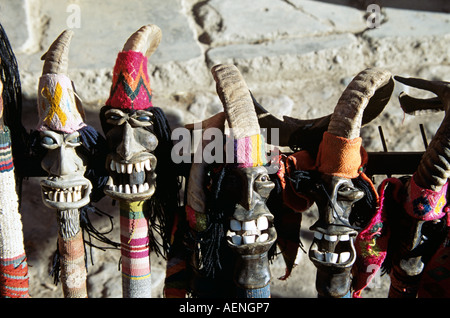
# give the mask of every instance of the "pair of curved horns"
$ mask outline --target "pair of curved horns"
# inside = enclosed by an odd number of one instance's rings
[[[333,113],[319,118],[311,119],[299,119],[287,116],[283,116],[283,121],[275,117],[266,110],[254,99],[253,99],[260,126],[264,128],[279,128],[279,146],[288,146],[302,144],[303,139],[313,138],[316,140],[320,140],[324,132],[331,129],[332,133],[350,139],[359,136],[360,128],[373,120],[382,112],[389,101],[394,87],[394,82],[390,73],[384,70],[373,68],[369,68],[359,73],[349,84],[341,96],[337,104]],[[270,140],[270,130],[268,130],[268,135]]]
[[[64,30],[52,44],[49,49],[41,58],[44,62],[42,74],[67,74],[68,70],[69,49],[70,43],[74,33],[72,30]],[[162,37],[161,31],[159,27],[153,24],[149,24],[144,26],[143,26],[129,37],[124,46],[122,51],[135,51],[140,52],[148,57],[150,57],[155,51],[159,45]]]

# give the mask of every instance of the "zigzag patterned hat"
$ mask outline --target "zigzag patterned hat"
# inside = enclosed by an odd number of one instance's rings
[[[38,101],[38,119],[37,130],[40,131],[49,129],[65,133],[72,133],[87,125],[84,122],[84,112],[80,103],[77,103],[73,83],[67,75],[68,65],[68,54],[70,42],[74,31],[66,30],[55,40],[47,52],[41,59],[45,59],[42,75],[39,80]]]
[[[109,107],[129,110],[140,110],[152,107],[152,92],[150,86],[150,79],[147,68],[148,59],[158,47],[162,36],[161,31],[156,25],[146,25],[141,28],[132,35],[130,37],[125,44],[121,53],[119,53],[114,67],[112,84],[109,97],[106,103]],[[146,45],[150,40],[150,45]]]

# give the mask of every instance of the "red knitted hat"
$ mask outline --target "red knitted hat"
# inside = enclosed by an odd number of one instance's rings
[[[109,98],[106,103],[107,106],[128,110],[139,110],[146,109],[153,106],[151,101],[152,97],[150,86],[150,80],[147,68],[148,58],[140,52],[132,51],[121,51],[118,55],[113,72],[113,79]]]

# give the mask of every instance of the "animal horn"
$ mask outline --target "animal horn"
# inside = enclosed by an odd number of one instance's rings
[[[268,140],[271,140],[270,129],[275,127],[279,132],[279,146],[298,146],[303,144],[309,140],[315,140],[319,142],[323,134],[328,128],[332,114],[313,119],[300,119],[283,115],[283,120],[278,119],[260,105],[252,95],[253,101],[258,118],[259,123],[261,128],[268,128],[267,132]],[[390,78],[385,84],[378,87],[373,96],[369,99],[368,103],[363,112],[361,127],[362,127],[374,120],[383,110],[388,103],[394,87],[394,81]]]
[[[162,33],[159,27],[153,24],[149,24],[144,26],[143,26],[129,37],[124,46],[122,51],[133,51],[140,52],[149,58],[153,54],[159,45],[162,37]]]
[[[49,49],[41,58],[44,62],[42,74],[66,74],[67,76],[68,70],[69,46],[74,33],[72,30],[64,30],[52,44]]]
[[[369,68],[357,74],[344,91],[337,104],[331,117],[328,127],[328,132],[334,135],[349,139],[353,139],[360,136],[360,130],[362,126],[364,111],[373,97],[383,108],[389,99],[386,100],[386,96],[390,96],[390,88],[392,81],[392,77],[390,72],[384,70],[373,68]],[[371,119],[378,111],[369,112],[366,118]],[[376,94],[381,88],[382,93]]]
[[[238,139],[254,135],[260,134],[260,128],[255,110],[253,105],[253,101],[245,81],[241,74],[235,65],[217,65],[210,69],[216,82],[216,90],[218,95],[224,106],[225,111],[230,128],[233,130],[234,138]]]
[[[450,120],[449,116],[450,98],[450,83],[439,81],[428,81],[423,79],[411,78],[405,78],[396,76],[395,79],[407,85],[430,91],[436,94],[441,103],[442,108],[445,112],[444,118],[440,126],[421,159],[414,178],[416,184],[423,188],[427,188],[438,192],[446,182],[450,175]],[[400,102],[405,100],[404,95]],[[418,102],[421,99],[413,99]],[[425,99],[424,101],[430,101]]]

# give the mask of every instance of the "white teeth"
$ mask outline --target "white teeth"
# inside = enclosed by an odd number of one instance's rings
[[[110,177],[109,176],[107,183],[108,186],[112,186],[113,184],[113,179]]]
[[[319,250],[315,250],[313,251],[314,253],[314,257],[320,261],[323,261],[324,259],[324,254],[318,251]]]
[[[144,185],[142,184],[140,184],[138,188],[138,192],[141,192],[139,193],[144,192]]]
[[[148,158],[144,163],[145,169],[149,171],[151,170],[150,160]]]
[[[340,263],[344,263],[348,261],[349,260],[351,255],[350,252],[342,252],[341,254],[340,252],[339,261]]]
[[[256,224],[254,220],[250,221],[246,221],[242,223],[242,230],[246,231],[248,230],[252,231],[253,230],[257,230]]]
[[[130,186],[131,185],[127,184],[125,186],[125,192],[126,194],[130,194],[131,193]]]
[[[71,192],[67,192],[66,202],[72,202],[72,196]]]
[[[133,185],[132,188],[132,193],[137,193],[138,191],[138,189],[136,185]]]
[[[261,216],[263,217],[259,217],[257,221],[257,229],[261,231],[264,230],[268,229],[269,225],[267,217]]]
[[[148,183],[144,183],[144,190],[147,191],[149,190],[149,184]]]
[[[267,233],[264,233],[262,234],[258,237],[257,242],[264,242],[268,240],[269,236]]]
[[[119,184],[121,185],[118,185],[118,192],[123,192],[123,185]]]
[[[329,241],[333,242],[337,241],[337,235],[330,235],[324,234],[324,238]]]
[[[56,202],[75,202],[81,200],[82,196],[81,192],[82,188],[82,186],[77,186],[73,187],[70,187],[66,189],[55,189],[55,191],[51,191],[45,192],[46,195],[49,200]]]
[[[314,237],[319,240],[321,240],[323,238],[323,234],[321,232],[315,231],[314,232]]]
[[[238,221],[234,219],[231,219],[230,222],[230,229],[234,231],[240,231],[241,229],[241,222]]]
[[[339,255],[335,253],[326,252],[325,254],[325,258],[326,262],[332,263],[336,263],[338,259],[338,257]]]
[[[138,172],[142,172],[146,170],[151,171],[151,166],[150,159],[147,159],[147,160],[139,162],[132,164],[123,164],[116,162],[113,160],[111,160],[110,165],[110,167],[109,165],[111,171],[115,171],[118,173],[126,173],[130,174],[133,172],[133,168]]]
[[[350,240],[350,236],[347,234],[343,235],[340,235],[339,238],[340,241],[348,241]]]
[[[244,244],[250,244],[255,243],[255,235],[246,235],[242,237],[243,239]]]
[[[232,242],[236,245],[241,245],[242,241],[242,237],[238,235],[235,235],[230,238],[232,238]]]

